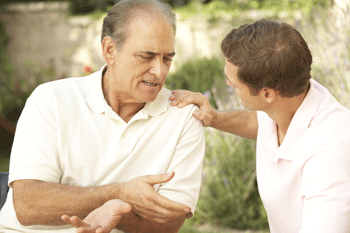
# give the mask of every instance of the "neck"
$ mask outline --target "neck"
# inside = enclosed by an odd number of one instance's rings
[[[120,94],[117,89],[111,82],[111,78],[110,80],[111,75],[108,71],[108,68],[107,71],[103,73],[102,82],[102,86],[104,97],[107,103],[113,110],[115,112],[126,122],[129,122],[133,116],[137,114],[145,105],[145,103],[137,103],[129,101],[128,102],[129,97],[124,94]]]
[[[307,91],[299,95],[289,98],[285,97],[281,97],[279,96],[276,102],[269,112],[266,113],[276,122],[279,145],[281,145],[287,133],[290,124],[295,114],[307,95]]]

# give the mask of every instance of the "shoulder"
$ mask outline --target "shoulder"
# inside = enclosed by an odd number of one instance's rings
[[[175,106],[170,105],[170,102],[169,97],[172,95],[170,90],[163,88],[160,94],[165,102],[167,109],[163,114],[161,114],[162,118],[165,118],[172,122],[173,125],[178,125],[176,126],[184,129],[184,130],[188,129],[187,131],[192,133],[197,132],[201,132],[201,134],[203,130],[203,126],[201,121],[197,119],[193,116],[193,112],[197,109],[198,109],[198,106],[193,104],[188,105],[182,108]]]
[[[171,90],[164,88],[163,88],[161,92],[163,93],[163,96],[165,96],[167,103],[168,110],[172,112],[176,112],[181,114],[185,114],[186,113],[192,115],[195,110],[199,109],[197,105],[191,104],[188,105],[182,108],[178,108],[180,107],[170,105],[170,102],[169,97],[172,95]]]
[[[39,85],[33,92],[31,96],[36,97],[44,96],[49,94],[50,93],[65,94],[76,91],[75,87],[83,87],[87,85],[89,78],[89,76],[85,77],[68,78],[59,80],[52,81]]]
[[[314,115],[309,125],[305,135],[301,138],[306,142],[303,142],[303,150],[306,155],[302,160],[303,163],[309,162],[308,163],[317,161],[316,164],[320,164],[322,160],[325,166],[329,165],[335,161],[336,161],[336,167],[340,167],[342,163],[348,165],[350,161],[350,110],[339,104],[328,91],[325,89],[320,91],[322,98]],[[339,161],[344,161],[340,163]]]
[[[95,85],[91,85],[95,77],[91,75],[90,76],[69,78],[48,82],[40,85],[35,89],[26,102],[29,103],[43,104],[50,108],[58,105],[56,104],[67,106],[75,106],[84,102],[86,102],[86,98],[91,86],[97,86]]]
[[[343,142],[350,146],[350,110],[343,106],[329,93],[327,89],[318,84],[317,88],[322,96],[322,99],[309,125],[309,129],[315,137],[315,141],[317,138],[322,144],[326,143],[330,143]]]

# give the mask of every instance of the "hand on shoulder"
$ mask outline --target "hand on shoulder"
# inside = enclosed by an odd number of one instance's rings
[[[192,104],[198,105],[199,109],[200,110],[196,110],[193,114],[194,117],[202,121],[204,127],[211,127],[217,115],[217,111],[212,108],[210,104],[208,99],[203,94],[198,92],[196,93],[190,91],[184,90],[174,90],[176,91],[172,91],[172,95],[169,99],[171,100],[171,104],[172,106],[176,106],[180,108],[187,106],[187,105]]]

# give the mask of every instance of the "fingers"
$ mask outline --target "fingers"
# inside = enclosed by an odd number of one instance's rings
[[[171,200],[161,195],[153,189],[153,192],[146,196],[142,205],[139,204],[133,205],[133,212],[139,216],[146,219],[154,221],[160,223],[165,223],[172,219],[184,218],[186,214],[191,213],[191,208],[185,205]]]
[[[143,218],[161,223],[165,223],[170,221],[175,218],[184,218],[191,210],[188,206],[172,201],[158,193],[153,186],[157,184],[165,183],[169,181],[173,178],[175,174],[174,172],[170,172],[170,173],[158,175],[148,175],[135,178],[127,182],[123,183],[119,193],[120,202],[116,202],[112,205],[119,206],[115,210],[120,212],[115,212],[117,215],[126,212],[130,210],[129,204],[132,208],[133,213]]]
[[[160,223],[165,223],[172,219],[183,218],[188,214],[191,213],[191,208],[183,204],[173,201],[169,200],[168,198],[164,197],[156,192],[155,192],[151,199],[149,199],[148,205],[140,206],[134,206],[133,212],[139,216],[144,218],[150,220]]]
[[[189,91],[183,90],[177,90],[172,92],[172,96],[169,98],[172,102],[171,103],[172,106],[176,106],[180,108],[181,108],[189,104],[195,104],[199,106],[199,110],[195,110],[193,114],[193,116],[197,119],[202,121],[204,127],[210,127],[212,124],[217,115],[217,113],[211,106],[208,99],[203,94],[199,93],[194,93]]]
[[[133,211],[135,214],[145,219],[153,221],[159,223],[167,223],[175,219],[186,219],[191,217],[192,215],[191,210],[188,206],[184,208],[188,208],[189,213],[186,213],[182,207],[178,210],[167,209],[157,205],[153,205],[152,210],[152,212],[148,212],[144,210],[141,212],[134,210]]]
[[[200,110],[196,110],[193,112],[193,116],[197,119],[203,121],[204,119],[204,115],[200,113],[202,112]]]
[[[104,219],[100,222],[100,226],[99,227],[95,232],[98,233],[110,233],[120,221],[122,219],[122,215],[117,215],[119,216],[114,216],[108,217]]]
[[[208,100],[205,96],[200,93],[196,93],[184,90],[175,90],[177,91],[172,91],[172,95],[169,99],[171,100],[171,103],[169,103],[173,106],[177,106],[181,108],[186,106],[190,104],[195,104],[199,106],[201,106],[207,102]]]
[[[93,211],[83,220],[76,216],[71,217],[67,215],[62,215],[62,220],[69,224],[73,227],[77,228],[76,233],[107,233],[111,232],[121,219],[123,215],[131,211],[132,207],[127,203],[121,200],[112,199]]]
[[[154,195],[153,193],[152,196],[153,202],[165,210],[184,211],[182,212],[188,213],[192,210],[187,206],[183,204],[173,201],[172,201],[165,197],[159,194],[158,192],[154,191]],[[149,184],[152,185],[163,183],[165,183],[169,181],[175,176],[175,171],[174,173],[173,171],[165,174],[155,175],[151,175],[145,176],[144,181]]]
[[[168,198],[164,197],[156,192],[153,194],[155,195],[154,202],[160,206],[164,208],[173,210],[178,211],[182,210],[183,211],[187,213],[191,211],[191,209],[187,206],[174,201],[169,200]],[[164,174],[156,175],[150,175],[146,176],[144,181],[151,185],[159,184],[161,183],[165,183],[169,181],[175,176],[175,172],[172,171],[172,172]]]
[[[75,216],[69,217],[68,215],[64,215],[61,217],[63,221],[64,221],[68,224],[76,228],[85,227],[90,227],[90,225],[82,221],[79,217]]]
[[[149,184],[153,186],[153,185],[158,184],[165,183],[169,181],[175,176],[175,172],[172,171],[172,172],[164,174],[156,175],[149,175],[145,176],[144,181]]]
[[[112,212],[111,215],[113,216],[122,215],[127,213],[131,211],[132,209],[131,205],[119,199],[112,199],[104,204],[104,205],[108,205],[108,207],[111,211]]]
[[[191,208],[183,204],[170,200],[167,198],[157,193],[158,194],[154,200],[154,203],[166,210],[171,211],[182,211],[181,215],[182,214],[186,214],[190,212],[191,212]]]
[[[185,219],[188,219],[192,217],[193,215],[193,213],[191,212],[187,214],[186,213]]]

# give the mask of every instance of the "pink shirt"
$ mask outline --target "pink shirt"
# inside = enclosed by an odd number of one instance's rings
[[[259,191],[267,213],[271,233],[304,233],[308,232],[321,233],[328,233],[332,232],[341,233],[350,233],[350,110],[340,105],[325,88],[311,79],[311,87],[304,101],[295,114],[290,125],[282,145],[278,146],[276,123],[263,112],[258,112],[259,127],[257,145],[257,174]]]

